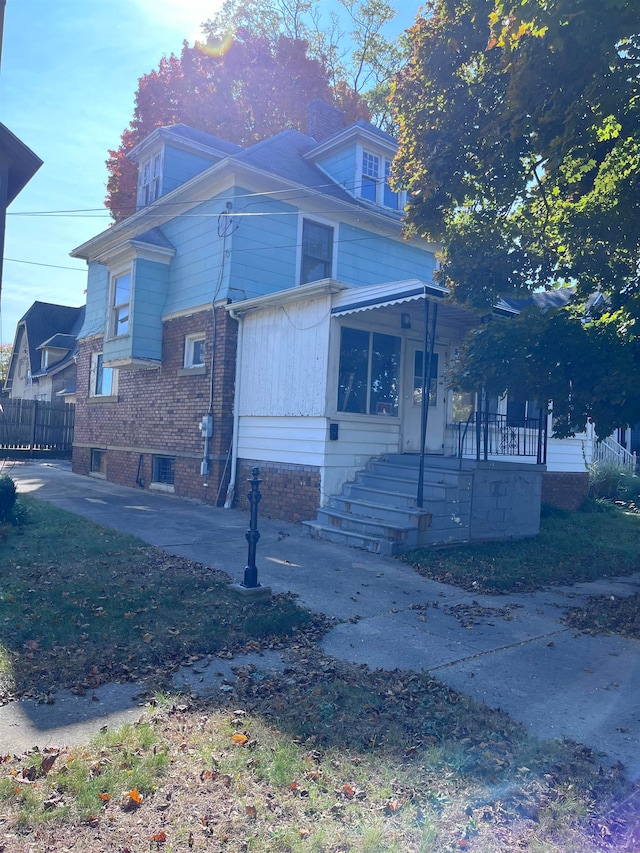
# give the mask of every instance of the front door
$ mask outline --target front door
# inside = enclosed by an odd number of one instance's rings
[[[422,395],[423,348],[422,343],[407,341],[403,380],[403,453],[420,453]],[[431,388],[429,404],[425,447],[426,453],[439,454],[444,453],[447,396],[443,376],[447,353],[446,348],[435,345],[431,369]]]

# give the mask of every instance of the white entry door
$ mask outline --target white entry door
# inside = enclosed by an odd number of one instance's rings
[[[422,394],[423,344],[417,342],[407,341],[403,380],[403,453],[420,453]],[[427,453],[444,454],[447,397],[443,377],[447,352],[446,348],[435,345],[431,370],[431,390],[429,403],[425,449]]]

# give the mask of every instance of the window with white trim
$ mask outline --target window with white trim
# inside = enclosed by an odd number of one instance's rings
[[[125,335],[129,333],[130,308],[131,294],[131,270],[112,276],[111,299],[111,309],[110,332],[110,337],[116,337]]]
[[[393,191],[390,184],[391,178],[392,163],[391,159],[374,154],[365,150],[362,154],[362,162],[360,192],[360,197],[381,206],[394,210],[401,210],[401,198],[399,193]]]
[[[333,249],[334,231],[333,227],[304,218],[302,226],[302,243],[300,277],[300,285],[331,277],[333,265]]]
[[[205,355],[206,341],[204,333],[196,333],[185,336],[184,363],[184,368],[205,367]]]
[[[361,197],[373,202],[377,202],[379,174],[379,157],[363,150],[362,170]]]
[[[89,395],[92,397],[109,396],[113,396],[117,393],[116,389],[117,383],[117,371],[112,368],[104,366],[102,353],[94,353],[91,357],[90,382]]]
[[[149,159],[141,163],[139,167],[138,198],[138,208],[143,207],[150,204],[159,198],[161,185],[162,173],[162,154],[159,152]]]

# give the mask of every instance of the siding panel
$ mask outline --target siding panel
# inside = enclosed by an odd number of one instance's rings
[[[330,301],[326,296],[309,302],[292,304],[251,314],[244,319],[242,361],[242,376],[240,389],[239,412],[241,416],[252,415],[275,417],[292,416],[324,416],[326,406]]]

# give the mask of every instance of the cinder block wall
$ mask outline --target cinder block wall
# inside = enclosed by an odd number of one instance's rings
[[[589,472],[545,472],[542,483],[542,503],[567,510],[577,510],[582,506],[589,493]]]
[[[540,519],[540,506],[543,472],[538,466],[524,464],[480,462],[473,472],[472,501],[470,532],[470,541],[513,539],[536,535],[539,531]]]
[[[174,494],[211,503],[224,502],[229,475],[228,460],[232,437],[237,324],[223,307],[216,309],[216,334],[214,358],[213,397],[214,430],[209,449],[210,473],[206,478],[199,474],[205,446],[198,425],[208,409],[211,389],[211,345],[213,329],[212,312],[208,310],[165,321],[163,325],[162,363],[157,369],[119,369],[116,400],[89,397],[91,354],[102,351],[102,336],[81,341],[79,354],[73,460],[73,471],[80,474],[90,474],[91,447],[106,451],[106,478],[122,485],[150,488],[153,454],[176,457]],[[204,331],[206,335],[205,370],[184,371],[184,340],[186,335]]]

